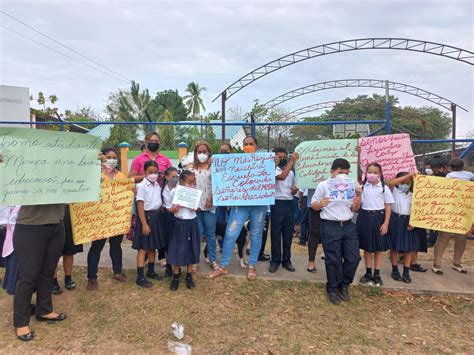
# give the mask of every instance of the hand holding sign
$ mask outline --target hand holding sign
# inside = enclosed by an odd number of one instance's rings
[[[177,185],[176,189],[172,203],[174,205],[178,205],[181,207],[186,207],[194,210],[198,210],[200,199],[201,199],[202,191],[194,188],[187,187],[182,185]]]

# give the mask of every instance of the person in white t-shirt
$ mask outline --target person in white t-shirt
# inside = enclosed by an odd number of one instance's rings
[[[464,163],[461,159],[457,158],[453,158],[455,159],[450,160],[449,165],[451,172],[450,172],[445,176],[448,178],[454,178],[463,180],[468,181],[474,181],[474,175],[472,172],[463,170],[464,168]]]
[[[270,274],[276,272],[280,265],[292,273],[295,269],[291,262],[291,251],[294,223],[294,209],[293,196],[297,190],[295,186],[295,176],[292,170],[295,162],[299,157],[298,153],[294,152],[288,160],[288,152],[282,148],[276,148],[272,151],[276,154],[275,159],[276,166],[275,205],[271,206],[271,259],[269,269]]]

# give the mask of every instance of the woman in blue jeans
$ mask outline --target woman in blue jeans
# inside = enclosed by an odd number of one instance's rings
[[[228,274],[228,266],[232,257],[236,241],[245,223],[250,220],[250,234],[251,238],[250,247],[250,253],[248,263],[247,280],[254,280],[256,277],[256,267],[262,243],[262,233],[268,206],[236,206],[231,208],[226,230],[220,266],[217,266],[215,270],[208,275],[212,279]],[[257,139],[251,136],[244,138],[243,144],[245,153],[255,153],[257,150]]]
[[[194,151],[194,160],[188,167],[188,169],[195,173],[196,181],[196,188],[202,191],[202,194],[197,214],[199,230],[198,229],[199,236],[205,235],[209,254],[210,267],[215,270],[218,266],[216,262],[216,225],[217,217],[212,202],[212,180],[211,169],[212,153],[209,143],[205,141],[198,141],[195,146]]]

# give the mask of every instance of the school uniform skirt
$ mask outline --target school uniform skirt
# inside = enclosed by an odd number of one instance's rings
[[[402,252],[413,252],[418,251],[419,247],[419,238],[417,229],[408,230],[408,226],[410,217],[409,215],[400,215],[394,212],[392,212],[389,226],[390,248],[397,251]]]
[[[163,248],[167,248],[169,244],[169,241],[173,232],[175,221],[175,219],[174,214],[169,212],[165,210],[164,210],[160,212],[161,227],[162,233],[162,242],[164,246]]]
[[[149,235],[145,236],[142,232],[142,223],[140,219],[141,218],[137,218],[137,222],[135,230],[135,235],[132,244],[132,249],[137,250],[154,250],[164,248],[162,240],[162,236],[160,214],[160,210],[154,210],[152,211],[145,211],[145,217],[149,226],[151,231]]]
[[[416,233],[418,240],[418,250],[415,251],[420,252],[426,253],[428,252],[427,233],[426,229],[420,228],[415,228]]]
[[[172,265],[177,265],[182,266],[199,263],[201,240],[198,231],[198,223],[197,218],[190,220],[175,218],[174,228],[169,241],[168,249],[167,262]]]
[[[371,253],[385,251],[390,249],[389,233],[383,236],[380,235],[380,226],[384,223],[385,215],[385,210],[378,210],[370,211],[361,209],[359,213],[356,224],[358,237],[359,237],[359,248]]]
[[[67,255],[70,256],[83,252],[83,246],[82,244],[78,245],[75,245],[73,239],[72,225],[70,215],[70,210],[69,205],[66,205],[65,210],[64,226],[65,228],[65,241],[63,251],[63,255]]]

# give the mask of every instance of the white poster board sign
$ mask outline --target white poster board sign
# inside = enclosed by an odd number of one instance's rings
[[[172,203],[174,205],[180,205],[180,206],[196,210],[199,206],[200,198],[201,200],[202,191],[197,189],[186,187],[187,186],[177,185],[176,189]]]

